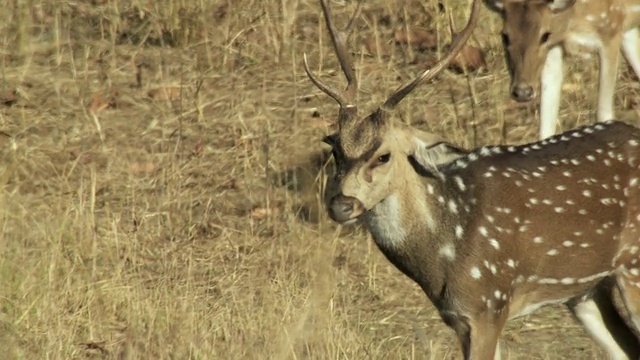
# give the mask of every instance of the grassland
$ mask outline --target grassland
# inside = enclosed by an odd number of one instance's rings
[[[337,106],[308,82],[300,62],[305,51],[315,71],[332,86],[344,86],[315,0],[112,1],[12,0],[0,12],[0,341],[3,359],[437,359],[459,357],[457,343],[418,288],[390,265],[361,228],[339,228],[327,219],[319,199],[326,172],[326,150],[318,139],[332,130]],[[483,7],[480,23],[469,43],[485,51],[488,69],[464,74],[449,71],[418,90],[398,109],[404,121],[468,147],[492,143],[520,143],[537,138],[537,104],[515,105],[507,96],[508,78],[500,46],[498,17]],[[359,105],[370,110],[440,52],[393,43],[396,29],[422,29],[437,34],[438,49],[450,42],[446,15],[433,0],[366,1],[351,44],[360,81]],[[603,355],[562,307],[551,307],[510,324],[502,340],[504,358],[535,359],[598,358]],[[596,62],[570,61],[561,112],[564,129],[594,121]],[[637,80],[623,63],[616,98],[618,111],[634,111],[640,91]],[[445,4],[460,29],[468,16],[467,1],[451,0]],[[336,22],[343,23],[354,8],[352,0],[345,5],[333,1]],[[372,51],[366,46],[372,39],[386,51]]]

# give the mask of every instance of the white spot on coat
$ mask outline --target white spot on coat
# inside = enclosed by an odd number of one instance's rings
[[[445,245],[439,250],[440,257],[441,256],[451,261],[455,260],[455,246],[450,243]]]
[[[476,279],[480,279],[482,276],[481,272],[479,268],[474,266],[473,268],[472,266],[470,273],[472,277],[472,278]]]

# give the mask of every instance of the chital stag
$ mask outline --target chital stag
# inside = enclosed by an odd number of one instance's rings
[[[540,139],[555,134],[558,116],[563,75],[563,59],[565,51],[570,55],[577,55],[587,58],[595,51],[599,56],[599,78],[597,120],[604,121],[614,118],[614,95],[620,49],[638,77],[640,76],[640,0],[485,0],[489,6],[501,12],[503,19],[502,37],[508,64],[511,74],[511,95],[515,100],[524,102],[532,100],[536,95],[536,89],[540,83]]]
[[[329,216],[338,223],[349,224],[359,221],[368,229],[378,247],[393,264],[420,286],[438,310],[444,322],[454,330],[459,338],[465,359],[492,359],[499,356],[498,339],[506,321],[529,313],[546,304],[565,303],[612,359],[639,358],[640,341],[631,329],[640,326],[640,152],[640,130],[621,122],[609,121],[563,133],[539,142],[518,146],[488,146],[466,151],[435,135],[418,131],[396,120],[392,109],[421,82],[432,78],[445,68],[469,37],[478,18],[479,0],[474,1],[468,25],[456,38],[448,53],[434,68],[425,71],[395,92],[377,109],[365,117],[359,117],[354,99],[357,89],[357,79],[345,46],[348,30],[338,31],[332,22],[327,0],[320,1],[339,62],[348,82],[346,92],[341,94],[321,82],[311,72],[305,54],[304,65],[308,76],[315,85],[339,103],[338,132],[324,139],[332,148],[337,172],[329,181],[325,195]],[[630,316],[616,308],[611,295],[615,288],[619,288]]]

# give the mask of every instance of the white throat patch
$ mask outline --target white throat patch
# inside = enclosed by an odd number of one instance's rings
[[[407,232],[402,223],[401,210],[399,200],[396,195],[391,195],[373,208],[365,215],[364,222],[376,242],[386,247],[395,247],[403,243],[407,235]]]

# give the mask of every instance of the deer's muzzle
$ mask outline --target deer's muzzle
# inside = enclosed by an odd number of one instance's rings
[[[330,202],[328,207],[329,217],[333,220],[341,224],[350,224],[355,222],[359,216],[364,213],[364,206],[359,200],[353,197],[345,196],[341,194],[333,197]]]
[[[535,96],[535,91],[532,85],[519,83],[512,86],[511,94],[512,98],[519,102],[527,102],[532,100]]]

